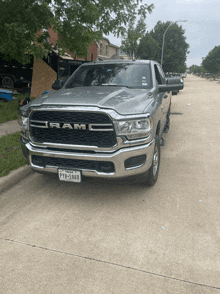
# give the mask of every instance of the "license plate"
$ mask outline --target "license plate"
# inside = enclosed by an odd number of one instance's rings
[[[66,170],[59,169],[58,171],[59,175],[59,179],[62,181],[75,182],[81,182],[81,173],[80,171]]]

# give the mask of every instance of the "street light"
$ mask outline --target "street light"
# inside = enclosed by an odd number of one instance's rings
[[[163,57],[164,47],[165,35],[167,31],[170,27],[172,24],[176,24],[178,22],[186,22],[189,20],[181,20],[179,21],[171,22],[165,31],[163,35],[162,51],[161,56],[161,66],[162,68],[163,61]]]

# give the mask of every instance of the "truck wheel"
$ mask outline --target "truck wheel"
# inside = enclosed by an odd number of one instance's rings
[[[8,76],[5,76],[2,81],[2,85],[5,87],[12,89],[14,89],[14,82],[12,78]]]
[[[158,177],[160,161],[160,140],[158,135],[156,135],[155,140],[155,144],[153,158],[152,164],[149,170],[148,171],[148,176],[146,182],[147,185],[149,186],[153,186],[156,182]]]

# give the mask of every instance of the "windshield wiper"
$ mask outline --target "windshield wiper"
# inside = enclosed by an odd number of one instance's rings
[[[101,84],[101,86],[110,86],[123,87],[128,87],[130,86],[118,84]]]
[[[101,84],[101,86],[118,86],[118,84]]]

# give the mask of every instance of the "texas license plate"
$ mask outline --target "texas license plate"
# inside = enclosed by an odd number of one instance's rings
[[[76,182],[81,182],[81,173],[80,171],[66,170],[60,169],[58,170],[59,178],[61,181]]]

